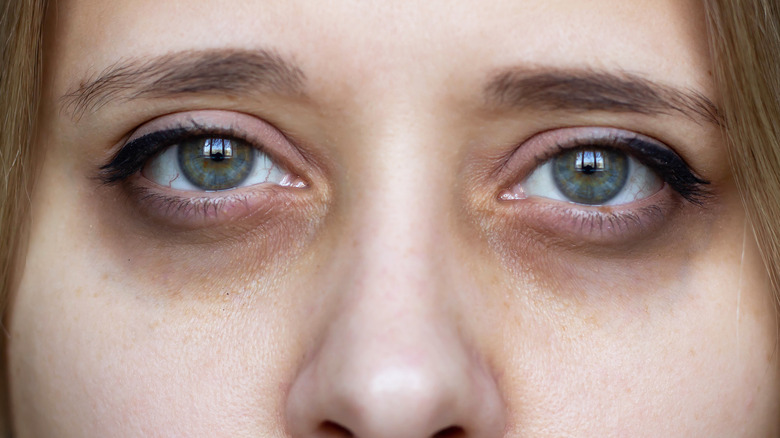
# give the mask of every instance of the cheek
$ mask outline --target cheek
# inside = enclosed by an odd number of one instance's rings
[[[283,392],[279,382],[289,381],[293,358],[299,353],[290,342],[279,342],[293,336],[284,322],[298,319],[287,315],[284,303],[274,302],[274,312],[263,312],[263,307],[272,304],[261,299],[249,303],[241,298],[225,298],[223,303],[173,305],[139,295],[137,290],[121,287],[116,282],[91,276],[87,273],[76,278],[58,274],[56,283],[52,278],[26,279],[21,286],[14,311],[10,352],[13,402],[19,425],[33,426],[33,436],[116,436],[117,431],[138,429],[147,437],[164,430],[180,436],[197,436],[232,425],[239,430],[259,429],[271,431],[279,427],[277,419]]]
[[[504,385],[514,417],[511,427],[520,435],[537,433],[560,437],[575,429],[585,436],[636,436],[638,430],[649,436],[773,436],[766,431],[777,431],[777,413],[780,406],[780,376],[775,355],[777,326],[774,302],[760,257],[748,238],[743,248],[742,232],[720,237],[690,256],[683,267],[678,263],[640,265],[624,269],[639,279],[664,278],[664,282],[628,281],[622,276],[587,285],[587,293],[604,293],[613,299],[592,299],[570,282],[561,282],[555,294],[528,292],[546,298],[510,307],[504,332]],[[733,224],[735,229],[742,230],[742,224]]]
[[[252,430],[281,433],[280,410],[285,394],[285,383],[290,381],[302,349],[293,340],[299,337],[302,307],[288,287],[255,278],[252,274],[241,275],[242,289],[228,278],[215,276],[197,286],[187,279],[186,271],[170,270],[167,282],[150,282],[148,269],[129,275],[118,268],[107,254],[115,252],[77,212],[56,217],[50,214],[36,215],[24,273],[9,316],[9,364],[14,422],[21,436],[117,436],[135,431],[141,436],[153,436],[165,431],[175,436],[213,436],[214,431],[224,431],[225,436],[236,436],[232,432]],[[68,194],[56,193],[50,198],[68,202]],[[36,205],[58,206],[44,200]],[[265,293],[246,293],[252,287]],[[174,288],[178,284],[189,284],[188,288]]]

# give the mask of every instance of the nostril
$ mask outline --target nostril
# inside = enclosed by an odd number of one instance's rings
[[[323,437],[342,438],[350,438],[354,436],[350,430],[334,422],[330,421],[326,421],[321,423],[318,429],[319,433],[318,435]]]
[[[456,426],[452,426],[441,430],[433,435],[433,438],[460,438],[465,437],[465,432],[463,428]]]

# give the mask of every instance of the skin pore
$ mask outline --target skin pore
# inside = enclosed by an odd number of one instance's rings
[[[53,3],[46,21],[45,78],[38,146],[41,165],[33,194],[29,248],[7,318],[12,419],[18,437],[250,436],[463,437],[657,436],[768,437],[779,434],[780,382],[776,360],[777,324],[770,287],[731,177],[720,129],[701,3],[681,0],[579,2],[574,0],[377,2],[233,1],[64,0]],[[565,201],[539,169],[572,150],[583,167],[597,168],[609,149],[635,160],[626,183],[638,189],[621,201],[588,206]],[[186,181],[175,161],[185,153],[211,155],[214,170],[248,155],[269,164],[230,190],[210,191]]]

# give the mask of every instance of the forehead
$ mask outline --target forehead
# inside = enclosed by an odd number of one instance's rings
[[[63,0],[50,10],[49,40],[58,73],[55,88],[62,90],[72,87],[74,79],[92,76],[121,60],[159,55],[182,50],[232,48],[273,50],[293,59],[313,82],[327,90],[340,83],[380,89],[424,83],[428,89],[446,77],[451,82],[475,80],[492,71],[509,66],[529,67],[576,67],[637,73],[687,88],[710,91],[709,61],[702,5],[698,1],[678,0],[590,0],[447,1],[439,0],[385,2],[344,0],[329,1],[207,0],[185,1],[127,0]]]

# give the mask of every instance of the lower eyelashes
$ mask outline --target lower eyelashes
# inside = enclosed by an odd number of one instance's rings
[[[291,191],[285,186],[268,184],[237,190],[210,192],[191,192],[175,190],[161,190],[157,184],[139,175],[134,177],[128,190],[128,196],[134,206],[133,211],[155,224],[178,230],[215,230],[214,226],[229,223],[233,227],[241,228],[245,222],[251,228],[272,220],[276,217],[288,217],[292,214],[311,208],[312,204],[310,194]]]
[[[530,239],[562,249],[590,251],[612,248],[618,251],[622,248],[665,237],[664,229],[675,230],[667,226],[680,218],[680,213],[691,208],[699,208],[686,203],[672,193],[666,184],[662,190],[649,197],[630,205],[606,206],[591,206],[571,207],[575,204],[560,202],[548,202],[541,198],[533,197],[521,202],[503,202],[499,204],[499,209],[492,212],[491,225],[487,224],[491,230],[502,230],[501,245],[510,247]]]
[[[683,160],[668,147],[653,139],[634,133],[613,128],[595,127],[576,127],[549,131],[536,135],[521,145],[505,165],[507,177],[519,174],[523,177],[498,193],[498,215],[503,225],[517,233],[523,232],[522,227],[530,228],[554,241],[566,242],[566,246],[585,244],[600,246],[639,241],[650,237],[680,211],[701,206],[710,194],[705,188],[708,182],[698,178]]]

